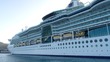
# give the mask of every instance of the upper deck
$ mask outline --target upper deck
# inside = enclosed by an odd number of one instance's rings
[[[40,25],[33,27],[32,27],[25,31],[19,34],[18,33],[19,39],[20,40],[16,39],[16,42],[15,42],[15,38],[12,42],[13,43],[15,43],[24,42],[24,43],[28,41],[29,42],[34,42],[35,39],[35,41],[37,40],[41,40],[37,42],[40,43],[52,42],[52,38],[51,37],[55,35],[59,35],[62,36],[63,34],[68,35],[70,36],[71,34],[74,35],[79,35],[78,32],[80,33],[81,31],[85,32],[84,37],[91,37],[98,36],[98,34],[102,36],[103,35],[107,35],[109,32],[108,31],[106,27],[109,27],[110,23],[109,25],[110,21],[109,22],[110,18],[110,1],[108,0],[97,0],[95,1],[89,5],[85,7],[79,6],[76,7],[58,11],[52,12],[51,14],[55,14],[54,13],[56,14],[50,17],[50,13],[49,15],[46,16],[46,20],[44,16],[44,18],[45,22],[44,20]],[[99,29],[100,30],[107,30],[107,31],[103,31],[106,32],[101,34],[99,33],[95,35],[91,35],[93,34]],[[97,27],[97,30],[95,28],[93,27]],[[64,11],[66,10],[66,12]],[[68,34],[65,34],[66,33]]]

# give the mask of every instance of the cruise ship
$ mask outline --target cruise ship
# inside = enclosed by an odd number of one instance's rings
[[[82,56],[87,57],[85,56],[96,57],[110,57],[110,0],[95,0],[86,6],[83,3],[78,0],[71,0],[71,1],[68,6],[64,9],[56,11],[54,11],[46,15],[42,18],[43,20],[43,22],[36,26],[31,27],[24,31],[17,34],[10,40],[10,45],[9,43],[8,48],[12,55],[13,54],[28,55],[32,55],[55,56]]]

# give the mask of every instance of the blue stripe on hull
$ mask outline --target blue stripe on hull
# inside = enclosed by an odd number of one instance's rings
[[[81,56],[69,55],[45,55],[33,54],[11,54],[14,55],[19,55],[32,56],[44,56],[57,57],[69,57],[82,58],[92,58],[105,59],[110,59],[110,56]]]

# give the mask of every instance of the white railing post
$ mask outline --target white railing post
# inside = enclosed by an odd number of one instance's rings
[[[74,39],[74,31],[72,31],[72,39]]]

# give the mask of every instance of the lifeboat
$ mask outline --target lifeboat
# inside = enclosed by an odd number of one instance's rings
[[[64,41],[65,40],[68,39],[72,39],[72,33],[70,32],[66,33],[65,32],[62,36]]]
[[[61,36],[59,35],[54,35],[53,37],[53,41],[60,41]]]

